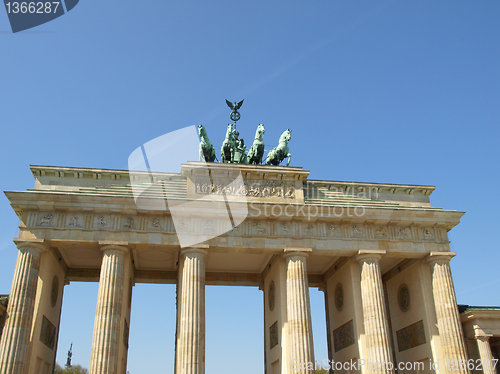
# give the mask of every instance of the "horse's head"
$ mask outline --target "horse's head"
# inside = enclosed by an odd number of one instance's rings
[[[257,130],[257,131],[259,134],[263,134],[265,133],[265,129],[263,124],[259,124]]]
[[[291,140],[291,131],[292,130],[288,129],[281,135],[280,140],[280,142],[289,142],[287,141]]]
[[[233,133],[233,124],[228,124],[227,129],[226,137],[228,137],[232,135]]]
[[[206,131],[203,125],[200,124],[198,127],[198,134],[201,138],[204,135],[206,135]]]

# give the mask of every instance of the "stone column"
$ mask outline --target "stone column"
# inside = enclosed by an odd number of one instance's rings
[[[123,296],[125,261],[125,256],[128,251],[128,247],[121,245],[105,245],[101,247],[103,256],[100,274],[99,287],[94,329],[89,374],[118,374],[118,366],[120,326]]]
[[[329,306],[328,291],[327,286],[325,283],[323,286],[319,287],[319,291],[320,291],[324,292],[325,304],[326,325],[327,333],[327,349],[328,359],[331,361],[333,358],[332,334],[331,330],[330,321],[330,313]],[[334,374],[334,370],[333,365],[330,365],[329,372],[329,374]]]
[[[7,317],[1,339],[0,348],[0,374],[22,374],[29,362],[28,357],[36,296],[41,253],[45,249],[45,245],[40,242],[19,242],[17,244],[19,251],[10,294],[7,310]]]
[[[490,346],[489,341],[490,336],[476,336],[476,339],[479,350],[479,353],[482,365],[483,373],[486,374],[496,374],[496,371],[492,368],[494,367],[492,351]]]
[[[449,260],[457,254],[449,252],[431,252],[427,260],[430,265],[433,297],[434,301],[438,328],[445,360],[451,364],[444,369],[455,374],[470,372],[466,365],[456,365],[459,367],[452,367],[451,360],[458,360],[458,363],[463,362],[467,362],[467,357],[462,327],[460,321],[456,298],[449,262]]]
[[[179,299],[178,297],[180,316],[178,326],[176,353],[176,374],[204,374],[205,370],[205,257],[208,252],[204,249],[191,247],[181,250],[181,257],[183,255],[181,272],[179,282]]]
[[[307,274],[306,259],[310,250],[285,249],[284,257],[286,262],[286,288],[287,310],[288,342],[288,356],[284,359],[290,361],[285,365],[289,367],[293,363],[299,364],[304,363],[315,362],[314,355],[311,314],[308,281]],[[315,373],[314,367],[311,371],[310,369],[299,368],[298,370],[293,370],[294,373]]]
[[[364,325],[366,341],[366,361],[373,364],[365,366],[366,372],[371,373],[394,373],[393,361],[387,317],[381,273],[379,261],[386,252],[378,250],[360,250],[355,258],[360,262],[361,278],[361,290],[363,314]]]

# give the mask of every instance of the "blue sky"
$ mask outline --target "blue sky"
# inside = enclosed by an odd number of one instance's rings
[[[452,250],[458,253],[452,264],[458,302],[474,305],[500,305],[498,222],[500,83],[500,3],[496,1],[368,1],[356,0],[270,1],[99,2],[81,1],[71,12],[45,25],[12,35],[6,13],[0,11],[0,88],[0,157],[0,189],[21,191],[34,186],[29,164],[126,169],[129,154],[140,145],[163,134],[191,125],[204,124],[213,143],[222,143],[229,112],[224,100],[245,100],[237,130],[250,143],[258,123],[266,125],[265,143],[274,146],[283,130],[292,128],[292,164],[311,171],[312,179],[419,184],[431,184],[437,187],[431,198],[433,206],[467,212],[458,226],[450,232]],[[251,288],[207,287],[207,374],[235,372],[242,374],[263,372],[263,322],[262,291]],[[173,373],[175,286],[137,285],[134,290],[129,357],[130,374],[152,372]],[[64,363],[69,343],[74,342],[73,362],[88,367],[98,284],[72,284],[66,287],[57,361]],[[0,293],[9,293],[17,251],[11,240],[17,235],[18,220],[5,197],[0,199]],[[321,360],[327,357],[322,293],[311,288],[316,357]]]

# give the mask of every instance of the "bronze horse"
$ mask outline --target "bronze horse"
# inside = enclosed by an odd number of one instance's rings
[[[264,152],[264,147],[265,145],[263,141],[263,134],[265,133],[265,129],[263,124],[259,124],[255,135],[255,139],[253,144],[249,151],[248,156],[248,163],[251,164],[257,164],[257,165],[261,164]]]
[[[222,145],[221,150],[221,162],[224,163],[232,163],[234,160],[234,156],[236,144],[235,145],[234,134],[235,130],[233,130],[233,124],[228,124],[227,128],[226,137]]]
[[[207,132],[203,125],[200,124],[198,127],[198,134],[200,138],[200,144],[199,149],[200,161],[214,162],[216,157],[215,154],[215,150],[213,146],[210,142],[208,137]]]
[[[271,150],[268,154],[266,160],[266,165],[278,165],[282,162],[284,158],[288,157],[288,161],[286,166],[289,166],[291,159],[291,154],[289,153],[288,142],[291,138],[291,130],[287,129],[280,137],[279,141],[279,145]]]

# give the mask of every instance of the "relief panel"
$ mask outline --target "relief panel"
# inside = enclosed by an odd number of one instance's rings
[[[278,345],[279,343],[278,324],[278,321],[277,321],[272,325],[270,327],[270,349],[271,349]]]
[[[415,347],[426,343],[423,320],[420,321],[401,329],[396,332],[399,352],[401,352]]]
[[[335,353],[351,345],[355,344],[355,338],[354,333],[353,320],[351,320],[333,331],[334,339],[334,347]]]
[[[50,322],[45,316],[43,316],[41,329],[40,336],[39,340],[45,345],[52,350],[53,350],[55,346],[56,334],[56,329],[55,325]]]

